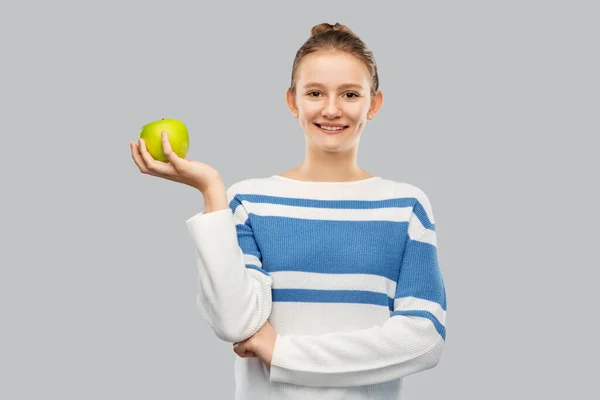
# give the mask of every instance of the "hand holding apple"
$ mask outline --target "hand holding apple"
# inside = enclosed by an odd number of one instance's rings
[[[163,118],[159,120],[151,122],[143,126],[139,137],[144,140],[148,152],[155,160],[167,162],[168,160],[163,150],[161,132],[167,130],[169,142],[174,153],[181,158],[185,158],[189,147],[189,137],[187,128],[185,124],[179,120]]]
[[[176,182],[185,184],[200,190],[202,193],[214,183],[219,183],[220,179],[220,174],[216,169],[207,164],[198,161],[183,159],[187,150],[187,138],[187,128],[185,131],[185,135],[181,129],[175,134],[178,139],[172,142],[177,143],[179,154],[174,151],[171,145],[170,133],[164,130],[165,125],[154,125],[164,129],[159,133],[160,137],[160,153],[156,151],[155,135],[155,131],[143,131],[138,140],[138,144],[130,142],[131,153],[134,161],[142,173],[170,180]],[[166,162],[157,160],[149,151],[145,139],[141,137],[144,136],[152,142],[152,150],[155,156],[159,159],[161,153],[164,155]]]

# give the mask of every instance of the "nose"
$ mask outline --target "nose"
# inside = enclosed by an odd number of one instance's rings
[[[323,108],[321,114],[324,117],[330,119],[334,118],[339,117],[342,115],[341,109],[337,103],[337,99],[334,95],[326,100]]]

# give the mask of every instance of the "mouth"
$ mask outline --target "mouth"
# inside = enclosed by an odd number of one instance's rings
[[[332,134],[338,134],[343,132],[349,127],[348,125],[334,124],[322,124],[314,123],[314,125],[320,129],[323,133],[331,135]]]

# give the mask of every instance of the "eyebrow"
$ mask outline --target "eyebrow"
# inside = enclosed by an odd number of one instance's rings
[[[350,83],[346,83],[339,86],[340,89],[352,88],[363,89],[362,85]],[[319,87],[323,87],[325,86],[321,84],[316,82],[309,82],[304,85],[306,87],[315,86]]]

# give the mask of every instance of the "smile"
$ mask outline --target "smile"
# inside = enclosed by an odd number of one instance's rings
[[[348,126],[337,125],[333,126],[322,125],[315,123],[314,125],[318,127],[321,131],[327,134],[335,134],[343,132]]]

